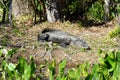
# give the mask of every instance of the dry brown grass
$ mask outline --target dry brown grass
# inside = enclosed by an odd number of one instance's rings
[[[119,38],[114,39],[110,39],[107,37],[109,32],[115,27],[114,22],[110,22],[105,25],[98,26],[94,26],[84,27],[76,23],[72,23],[68,21],[64,22],[57,22],[51,23],[45,22],[38,24],[35,25],[31,27],[31,26],[28,25],[32,22],[19,22],[15,25],[19,25],[13,28],[9,27],[0,27],[0,37],[2,38],[6,35],[10,36],[9,37],[9,40],[6,41],[15,45],[21,45],[22,47],[18,50],[17,54],[14,55],[11,60],[12,61],[16,62],[18,58],[22,56],[23,57],[27,59],[32,55],[33,56],[37,64],[43,63],[46,61],[44,60],[50,61],[50,55],[44,55],[48,53],[49,53],[52,55],[52,59],[55,59],[58,64],[61,60],[66,59],[67,59],[69,65],[73,66],[73,62],[75,66],[76,65],[79,65],[77,64],[83,63],[87,61],[88,61],[92,64],[96,63],[98,58],[97,53],[97,51],[99,48],[107,50],[115,49],[119,49]],[[60,47],[56,47],[51,50],[51,48],[48,49],[52,51],[50,52],[46,51],[47,45],[45,44],[41,44],[41,43],[37,41],[37,37],[38,33],[40,33],[44,28],[48,28],[57,29],[68,32],[72,34],[82,38],[90,45],[92,49],[87,51],[81,50],[76,48],[72,48],[70,47],[66,49]],[[14,47],[5,47],[9,49],[12,48]],[[71,54],[72,53],[74,54]]]

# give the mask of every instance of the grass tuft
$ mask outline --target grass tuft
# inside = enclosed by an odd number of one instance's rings
[[[108,33],[110,34],[108,34],[110,38],[112,38],[116,37],[120,35],[120,27],[116,27],[110,32]]]

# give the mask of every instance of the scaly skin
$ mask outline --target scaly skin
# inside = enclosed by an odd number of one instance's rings
[[[67,45],[65,46],[69,45],[73,45],[76,46],[80,48],[90,49],[90,48],[87,43],[83,40],[73,35],[72,35],[69,33],[58,30],[50,29],[44,29],[41,34],[38,35],[38,41],[46,41],[50,42],[51,41],[55,43],[59,43],[63,45]]]

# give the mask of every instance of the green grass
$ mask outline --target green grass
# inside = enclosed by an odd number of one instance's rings
[[[120,27],[118,27],[120,26],[116,27],[110,32],[108,33],[110,34],[108,34],[110,38],[113,38],[120,35]]]

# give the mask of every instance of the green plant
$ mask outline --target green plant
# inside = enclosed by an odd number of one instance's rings
[[[36,67],[33,61],[31,59],[31,63],[29,65],[28,63],[24,58],[20,58],[18,64],[15,64],[7,62],[6,60],[2,61],[2,75],[3,79],[7,80],[5,79],[11,80],[15,79],[16,80],[28,80],[33,77],[34,71],[35,71],[35,67]]]
[[[66,65],[66,60],[63,60],[59,65],[59,69],[57,78],[55,79],[58,80],[66,80],[64,69]]]
[[[113,72],[112,79],[117,80],[119,80],[120,78],[120,69],[119,71],[120,67],[120,52],[116,52],[116,57],[115,55],[116,59],[116,62],[113,66],[114,71]]]
[[[72,69],[65,70],[67,61],[65,60],[61,61],[58,65],[58,66],[56,64],[55,60],[54,60],[50,63],[47,62],[47,65],[39,65],[42,67],[47,67],[49,75],[49,80],[81,80],[79,79],[86,80],[119,80],[120,78],[120,69],[119,71],[120,65],[120,52],[118,51],[112,51],[110,52],[99,49],[98,51],[99,55],[103,54],[106,56],[99,58],[99,62],[92,66],[91,67],[89,63],[81,64],[76,68],[72,68]],[[35,73],[36,65],[33,60],[33,58],[30,59],[30,62],[29,62],[25,59],[24,58],[20,58],[17,64],[11,63],[7,60],[17,51],[15,50],[11,50],[9,51],[3,48],[0,48],[0,56],[5,55],[3,61],[2,60],[2,65],[0,67],[1,72],[0,73],[3,80],[27,80],[34,79],[39,80]],[[58,73],[56,73],[56,68],[57,66],[58,67]]]
[[[55,73],[55,68],[56,64],[54,60],[49,64],[50,63],[47,64],[49,75],[49,79],[52,80],[53,80],[55,76],[54,77]]]
[[[79,5],[80,4],[80,1],[78,0],[72,1],[71,4],[68,6],[68,9],[69,9],[71,15],[72,14],[79,10],[78,9],[80,5]],[[79,5],[79,6],[78,5]]]
[[[5,33],[2,39],[2,46],[4,46],[8,43],[8,39],[10,37],[6,34]]]
[[[12,31],[15,35],[19,36],[23,36],[24,34],[24,33],[16,28],[15,27]]]
[[[111,1],[110,12],[110,17],[113,18],[118,17],[120,14],[120,4],[119,0],[113,0]]]
[[[66,64],[66,60],[64,60],[61,62],[60,62],[59,66],[59,70],[57,76],[55,72],[56,68],[55,70],[56,66],[54,59],[50,64],[48,62],[47,68],[48,66],[49,78],[51,80],[55,80],[53,79],[58,80],[66,80],[66,75],[65,77],[64,69]],[[56,75],[56,76],[55,77],[55,75]]]
[[[111,38],[113,38],[117,36],[119,36],[120,32],[120,27],[116,27],[110,32],[109,32],[108,36]]]
[[[119,80],[120,78],[120,69],[119,71],[120,65],[120,52],[116,51],[116,52],[114,51],[110,52],[104,51],[100,49],[98,51],[99,55],[103,54],[106,56],[103,58],[99,58],[99,63],[97,63],[92,66],[91,67],[89,63],[81,64],[77,67],[79,68],[74,68],[70,69],[66,72],[64,69],[65,69],[66,61],[67,60],[64,60],[61,62],[59,64],[58,74],[56,74],[56,68],[55,70],[56,65],[55,61],[54,61],[47,65],[48,67],[49,75],[49,79],[51,80],[55,80],[53,79],[58,80],[81,80],[79,79],[86,80]]]
[[[24,80],[29,80],[32,76],[33,78],[33,76],[36,66],[32,58],[31,57],[31,62],[29,64],[24,58],[20,58],[18,64],[16,66],[16,70],[17,70],[19,74],[21,79]]]
[[[81,70],[79,66],[78,69],[74,69],[74,68],[68,71],[67,80],[80,80],[80,78]]]
[[[102,3],[104,2],[99,0],[95,2],[94,2],[87,12],[85,13],[86,17],[90,20],[94,20],[100,22],[102,22],[104,18],[103,19],[104,13],[104,7]]]
[[[36,68],[36,64],[34,63],[33,58],[30,59],[30,63],[27,62],[24,58],[20,58],[17,64],[12,63],[7,60],[12,56],[12,55],[16,53],[16,49],[15,49],[8,51],[7,50],[3,48],[3,49],[0,50],[0,54],[1,56],[3,52],[5,56],[4,57],[3,61],[2,62],[1,69],[2,79],[5,80],[30,80],[30,77],[31,79],[34,75],[34,72]]]
[[[105,57],[103,58],[99,58],[99,63],[94,65],[91,72],[87,77],[87,80],[89,78],[91,80],[90,78],[94,79],[97,80],[95,79],[106,80],[119,80],[120,78],[119,73],[120,75],[120,70],[117,69],[120,67],[120,61],[119,60],[120,56],[120,52],[116,52],[118,51],[114,52],[116,51],[108,52],[100,50],[99,50],[101,54],[105,54]]]

